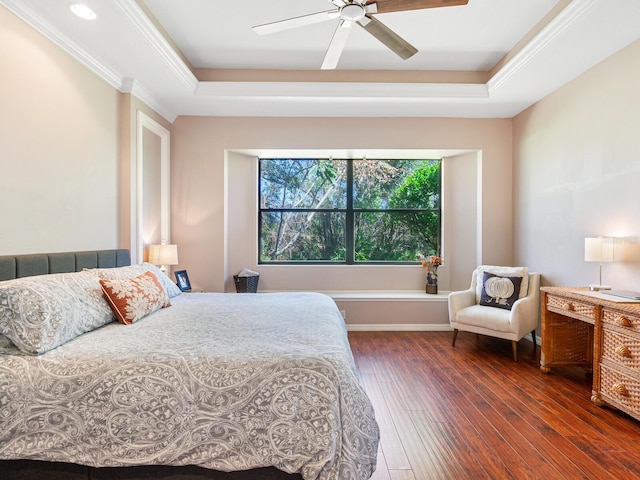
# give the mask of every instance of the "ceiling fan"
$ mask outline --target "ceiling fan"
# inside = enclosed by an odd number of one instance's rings
[[[259,35],[269,34],[335,19],[340,19],[330,43],[321,68],[326,69],[335,69],[345,46],[352,27],[356,23],[381,42],[403,59],[407,59],[416,54],[418,50],[372,15],[376,14],[461,5],[466,5],[469,0],[327,0],[336,7],[330,10],[287,19],[280,21],[254,26],[253,30]]]

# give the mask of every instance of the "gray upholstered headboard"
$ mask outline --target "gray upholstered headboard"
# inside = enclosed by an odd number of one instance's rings
[[[107,250],[40,254],[30,254],[10,256],[0,256],[0,281],[29,276],[80,271],[86,268],[110,268],[131,265],[130,252],[126,249]]]

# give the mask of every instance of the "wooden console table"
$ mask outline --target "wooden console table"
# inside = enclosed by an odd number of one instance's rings
[[[609,404],[640,420],[640,303],[629,301],[621,302],[612,297],[590,291],[586,288],[574,287],[541,287],[542,322],[542,343],[540,369],[548,374],[553,366],[582,366],[593,371],[592,402],[597,405]]]

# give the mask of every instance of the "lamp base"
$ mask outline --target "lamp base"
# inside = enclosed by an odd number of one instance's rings
[[[589,286],[589,290],[592,291],[611,290],[611,286],[606,285],[590,284]]]

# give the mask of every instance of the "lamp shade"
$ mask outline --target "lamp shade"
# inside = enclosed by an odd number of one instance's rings
[[[611,237],[597,237],[595,238],[585,238],[585,261],[592,262],[598,262],[602,263],[614,261],[614,239]]]
[[[177,245],[173,244],[165,244],[161,245],[150,245],[149,250],[149,263],[156,265],[174,265],[178,264],[178,260]]]

